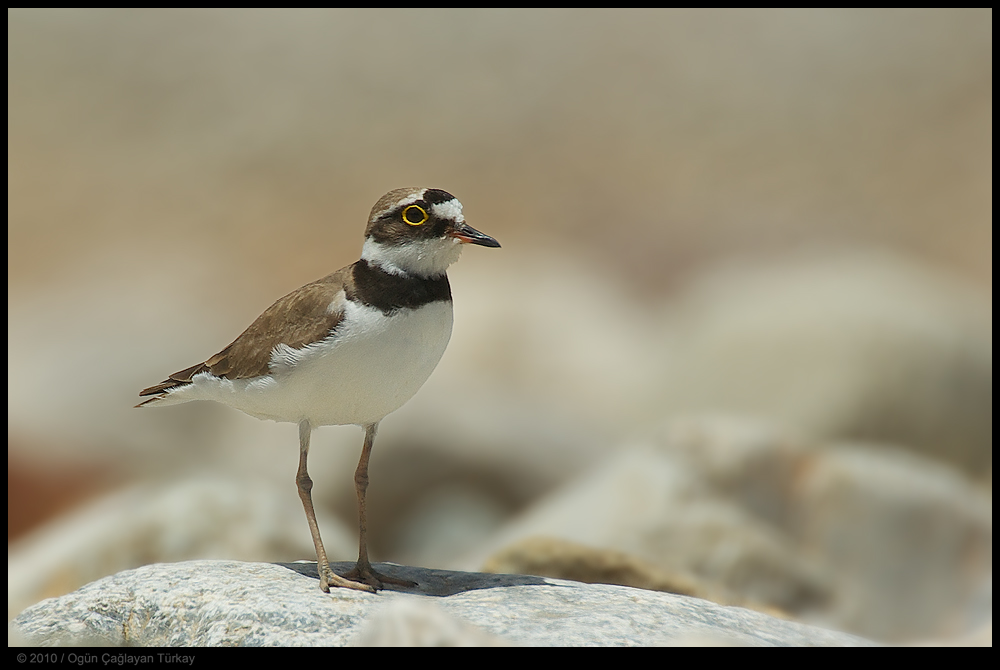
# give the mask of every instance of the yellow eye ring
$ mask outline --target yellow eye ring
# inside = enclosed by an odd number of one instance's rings
[[[402,218],[404,222],[412,226],[418,226],[423,224],[427,221],[429,217],[426,211],[418,205],[410,205],[403,210],[402,214]],[[412,209],[419,212],[419,220],[411,220],[410,217]]]

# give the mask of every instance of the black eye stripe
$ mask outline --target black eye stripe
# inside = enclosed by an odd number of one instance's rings
[[[414,205],[418,206],[426,212],[429,220],[431,214],[430,205],[423,200],[417,200],[417,201],[410,203],[387,212],[380,217],[381,220],[386,220],[399,219],[403,217],[403,213],[408,208]]]

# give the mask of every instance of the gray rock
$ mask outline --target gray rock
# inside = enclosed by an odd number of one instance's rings
[[[609,549],[631,555],[669,572],[687,574],[714,586],[725,602],[754,602],[766,607],[802,614],[825,609],[833,596],[836,583],[809,557],[801,554],[788,536],[704,484],[703,475],[672,455],[658,451],[648,446],[625,450],[532,507],[455,566],[465,569],[479,569],[514,545],[534,537],[556,538],[596,549]]]
[[[295,560],[315,557],[305,517],[290,479],[283,488],[264,478],[205,476],[188,480],[139,484],[115,491],[47,525],[30,536],[8,546],[8,619],[41,599],[65,594],[97,579],[125,570],[156,562],[235,557],[250,561]],[[319,519],[328,555],[344,558],[355,555],[358,546],[352,534],[329,514]]]
[[[763,423],[716,416],[671,421],[656,433],[638,441],[533,506],[452,567],[538,573],[553,577],[646,586],[671,582],[664,575],[687,575],[698,588],[690,594],[770,612],[777,609],[804,621],[895,642],[969,635],[992,619],[992,504],[989,496],[952,468],[902,450],[862,448],[851,444],[815,444]]]
[[[663,395],[651,397],[656,407],[678,412],[725,412],[756,415],[828,439],[852,439],[895,444],[960,467],[972,477],[987,478],[992,468],[992,303],[989,295],[933,268],[902,257],[872,252],[806,255],[770,263],[723,266],[710,269],[677,297],[670,310],[673,358],[663,372]]]
[[[992,503],[990,495],[954,469],[897,447],[854,443],[812,443],[791,434],[749,422],[716,417],[712,420],[673,421],[652,442],[662,451],[683,459],[707,488],[787,538],[797,554],[812,557],[837,581],[836,596],[822,615],[822,623],[879,639],[901,641],[969,635],[992,619]]]
[[[40,646],[91,644],[143,646],[338,646],[350,644],[409,645],[479,645],[626,646],[695,643],[763,646],[861,646],[874,644],[858,637],[782,620],[741,608],[723,607],[698,599],[619,586],[586,584],[528,576],[464,573],[382,564],[378,567],[389,574],[417,581],[421,585],[413,589],[369,594],[339,589],[324,595],[317,587],[314,563],[278,564],[197,561],[184,563],[150,565],[102,579],[63,597],[46,600],[24,611],[9,627],[9,639]],[[334,569],[345,571],[350,564],[340,563]]]

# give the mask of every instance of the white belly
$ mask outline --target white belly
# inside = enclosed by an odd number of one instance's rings
[[[345,316],[334,336],[300,349],[282,346],[273,351],[270,375],[242,380],[220,379],[206,372],[196,375],[189,386],[171,393],[164,404],[199,399],[216,400],[259,418],[296,423],[306,418],[313,426],[375,423],[401,406],[415,394],[436,367],[449,341],[453,322],[452,303],[443,301],[429,304],[415,310],[403,309],[388,317],[375,309],[348,303]]]

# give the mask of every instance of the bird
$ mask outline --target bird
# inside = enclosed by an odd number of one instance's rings
[[[339,587],[374,593],[389,584],[413,587],[414,583],[380,574],[368,560],[366,505],[369,459],[380,421],[408,401],[426,381],[439,362],[450,339],[453,321],[452,295],[446,272],[467,244],[498,248],[500,242],[466,224],[461,202],[445,190],[429,188],[400,188],[387,193],[375,203],[368,218],[360,260],[279,298],[230,344],[209,359],[170,375],[165,381],[141,390],[139,408],[165,406],[197,400],[209,400],[225,404],[257,418],[298,424],[299,462],[295,480],[315,548],[321,591]],[[362,452],[354,477],[358,503],[360,537],[358,559],[355,567],[343,576],[332,571],[319,531],[311,495],[313,483],[306,468],[312,430],[325,425],[358,425],[365,431]]]

